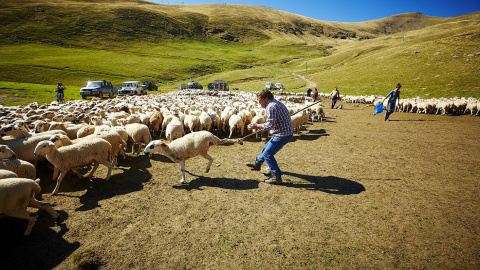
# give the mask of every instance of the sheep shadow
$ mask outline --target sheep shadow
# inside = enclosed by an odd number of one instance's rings
[[[349,195],[358,194],[366,190],[363,185],[354,181],[343,178],[332,176],[328,176],[324,177],[301,174],[290,172],[283,172],[284,174],[283,178],[287,178],[284,176],[290,176],[302,179],[311,183],[303,183],[285,182],[284,186],[289,187],[297,188],[301,188],[309,190],[315,190],[322,191],[326,193],[340,195]]]
[[[196,175],[186,170],[185,172],[192,176],[197,177],[197,178],[185,184],[173,186],[173,188],[177,189],[192,190],[203,190],[202,187],[214,187],[226,189],[237,190],[245,190],[254,189],[258,188],[259,184],[258,180],[242,180],[231,178],[217,178],[205,177],[200,175]]]
[[[104,178],[94,178],[89,181],[84,181],[82,185],[76,186],[77,190],[78,188],[87,189],[86,193],[79,197],[82,204],[76,211],[87,211],[99,207],[99,201],[100,201],[114,197],[118,195],[123,195],[137,191],[143,190],[143,184],[151,180],[152,176],[150,172],[146,169],[152,166],[149,157],[145,155],[135,156],[135,159],[130,158],[129,167],[117,167],[124,172],[117,174],[113,174],[109,180],[105,180]]]
[[[0,269],[53,269],[64,261],[80,247],[80,242],[75,242],[71,243],[62,238],[62,237],[68,230],[63,223],[56,227],[53,220],[49,214],[40,210],[37,213],[39,216],[35,225],[30,235],[26,237],[23,235],[28,223],[26,220],[14,218],[7,218],[0,220],[0,248],[3,252],[0,252]],[[66,217],[66,213],[61,211],[57,211],[62,218]]]

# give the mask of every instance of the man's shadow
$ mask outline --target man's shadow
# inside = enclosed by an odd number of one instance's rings
[[[344,178],[340,178],[335,176],[327,176],[323,177],[301,174],[290,172],[283,172],[284,176],[290,176],[298,178],[309,182],[311,183],[301,183],[285,182],[283,185],[288,187],[301,188],[309,190],[317,190],[332,194],[343,195],[349,195],[358,194],[366,190],[362,184]]]

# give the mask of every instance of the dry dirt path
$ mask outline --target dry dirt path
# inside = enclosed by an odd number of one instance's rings
[[[480,264],[480,157],[477,153],[480,148],[480,118],[465,116],[443,116],[393,113],[390,122],[383,121],[382,115],[373,117],[373,107],[355,107],[346,103],[343,110],[326,110],[327,121],[310,124],[277,154],[277,159],[284,172],[285,185],[277,186],[262,183],[263,175],[245,167],[244,162],[254,160],[264,142],[246,141],[244,145],[214,146],[209,152],[215,159],[210,172],[205,174],[206,160],[200,157],[186,161],[188,185],[179,185],[180,167],[159,155],[151,159],[143,155],[119,161],[120,167],[115,169],[110,180],[105,181],[106,169],[101,165],[92,181],[69,176],[64,179],[58,196],[50,196],[55,184],[50,181],[52,171],[40,170],[45,201],[51,202],[65,220],[61,227],[55,227],[50,217],[42,211],[29,239],[21,239],[26,222],[10,219],[0,221],[0,229],[3,248],[0,269],[73,269],[72,259],[83,254],[94,254],[97,260],[89,260],[93,264],[102,264],[102,269],[321,269],[327,268],[344,269],[476,269]]]
[[[313,88],[317,87],[317,83],[308,79],[304,76],[299,74],[293,73],[291,74],[303,80],[304,81],[305,81],[306,86],[304,87],[308,89],[309,88]]]

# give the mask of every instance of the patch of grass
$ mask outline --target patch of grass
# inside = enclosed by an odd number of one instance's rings
[[[99,256],[92,250],[89,249],[75,254],[74,253],[72,261],[74,265],[74,269],[81,270],[93,270],[97,269],[103,265],[104,264],[101,260]]]

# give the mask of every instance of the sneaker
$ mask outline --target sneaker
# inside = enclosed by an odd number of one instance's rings
[[[282,180],[281,176],[273,176],[263,181],[266,183],[273,184],[282,184]]]
[[[270,176],[272,175],[271,170],[267,167],[263,168],[262,167],[261,172],[266,176]]]
[[[249,162],[245,163],[246,166],[259,171],[261,169],[261,165],[258,164],[254,162]]]

